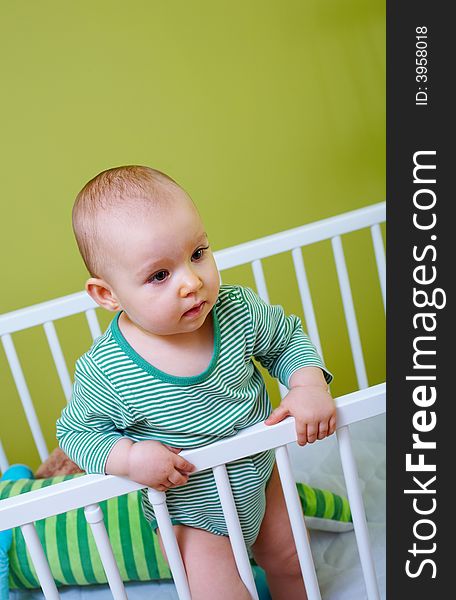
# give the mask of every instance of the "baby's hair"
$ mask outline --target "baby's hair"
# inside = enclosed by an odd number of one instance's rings
[[[161,205],[166,193],[166,189],[170,187],[179,187],[175,181],[165,174],[155,169],[144,166],[129,165],[112,168],[100,173],[88,182],[78,194],[73,207],[72,218],[73,228],[80,253],[89,272],[92,277],[101,277],[106,261],[103,250],[99,224],[101,214],[117,209],[150,206],[150,204]]]

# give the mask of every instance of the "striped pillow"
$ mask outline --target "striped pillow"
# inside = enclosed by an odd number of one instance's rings
[[[142,512],[140,492],[134,492],[100,503],[116,561],[123,581],[170,580],[171,574],[159,547],[158,536],[154,535]],[[36,522],[36,528],[57,585],[86,585],[106,582],[106,578],[90,528],[86,522],[82,508]],[[329,531],[344,531],[353,528],[347,499],[325,490],[319,490],[298,482],[297,486],[309,529],[321,529]],[[20,529],[15,527],[9,557],[9,585],[11,589],[39,587],[37,576]],[[70,475],[38,480],[22,479],[15,481],[0,481],[0,500],[67,480],[76,476]]]
[[[303,483],[297,483],[297,488],[305,516],[306,526],[310,529],[332,532],[345,532],[353,529],[352,517],[349,504],[347,499],[330,491],[311,487]]]
[[[114,554],[123,581],[170,580],[171,574],[159,547],[158,536],[154,535],[142,512],[140,492],[133,492],[119,497],[100,502]],[[66,585],[84,585],[102,583],[107,581],[92,534],[81,508],[36,522],[36,529],[48,560],[57,586]],[[13,531],[13,540],[9,555],[9,588],[40,588],[30,556],[20,529],[16,527]],[[75,477],[73,476],[58,476],[50,479],[6,481],[0,483],[0,499],[48,486]]]

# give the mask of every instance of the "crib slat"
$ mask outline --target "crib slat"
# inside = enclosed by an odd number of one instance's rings
[[[231,544],[235,560],[240,577],[253,599],[258,600],[258,595],[255,584],[238,516],[230,484],[226,466],[223,464],[213,468],[214,477],[221,502]]]
[[[172,574],[174,583],[178,594],[179,600],[191,600],[190,590],[183,562],[169,515],[166,503],[166,494],[148,487],[148,497],[154,509],[155,515],[160,533],[166,553],[167,558]]]
[[[25,413],[28,422],[41,460],[43,463],[49,455],[47,448],[28,388],[11,336],[12,335],[6,334],[2,336],[2,341],[9,364]]]
[[[315,345],[320,356],[323,360],[323,354],[315,314],[311,297],[303,258],[301,248],[296,248],[292,250],[292,254],[295,271],[301,298],[302,305],[307,327],[307,332],[313,344]]]
[[[94,340],[101,335],[101,331],[99,323],[94,309],[90,309],[85,312],[92,338]]]
[[[269,303],[269,294],[268,294],[266,282],[262,265],[261,260],[255,260],[251,263],[258,294],[265,302]]]
[[[262,300],[270,304],[269,297],[266,282],[262,265],[261,260],[254,260],[251,264],[255,282],[257,289],[258,294]],[[281,398],[284,398],[288,391],[286,387],[281,383],[277,380],[278,385]]]
[[[64,393],[67,403],[71,396],[71,392],[72,386],[70,377],[63,354],[61,347],[53,321],[47,321],[43,325],[46,335],[58,374]]]
[[[385,310],[386,308],[386,278],[385,255],[382,236],[380,226],[379,224],[374,224],[376,225],[371,226],[371,232],[376,260],[380,284],[382,292],[382,297]]]
[[[299,561],[306,589],[308,600],[321,600],[321,596],[318,583],[306,528],[301,506],[293,474],[291,468],[287,447],[281,446],[275,449],[276,460],[288,513],[292,529]]]
[[[343,471],[347,489],[347,494],[351,511],[363,574],[366,587],[367,595],[368,600],[380,600],[379,590],[375,570],[365,513],[363,502],[358,480],[358,475],[355,461],[351,445],[351,440],[348,426],[344,426],[337,429],[336,434],[338,442]]]
[[[2,444],[0,439],[0,469],[1,473],[4,473],[9,467],[9,463],[5,452]]]
[[[48,600],[58,600],[60,597],[48,563],[33,522],[21,526],[21,530],[28,549],[40,584],[43,591],[44,597]]]
[[[92,504],[84,508],[85,517],[91,528],[100,557],[114,600],[128,600],[124,585],[121,578],[104,523],[103,512],[98,504]]]
[[[368,383],[357,322],[356,319],[352,295],[340,236],[332,237],[332,245],[342,298],[345,315],[352,351],[359,388],[363,389],[367,387]]]

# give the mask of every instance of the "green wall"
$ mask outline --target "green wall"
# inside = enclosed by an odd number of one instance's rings
[[[86,274],[71,233],[70,215],[73,199],[84,183],[102,169],[121,164],[147,164],[166,171],[188,191],[200,209],[214,250],[383,200],[385,196],[385,5],[378,0],[178,1],[167,3],[149,0],[107,1],[24,0],[0,3],[1,237],[2,275],[0,313],[83,289]],[[329,244],[305,252],[327,363],[337,376],[332,389],[337,396],[356,387],[353,365],[348,357],[348,342]],[[367,235],[359,233],[347,236],[345,244],[365,348],[370,384],[384,380],[384,324],[377,282],[363,273],[374,265]],[[62,397],[46,348],[44,334],[39,330],[15,336],[50,448],[55,446],[53,424],[61,409]],[[0,352],[0,435],[11,460],[36,465],[39,461],[26,437],[25,424],[4,358]],[[302,313],[289,259],[281,257],[268,260],[264,266],[273,279],[271,301],[283,303],[290,312]],[[59,326],[70,371],[90,340],[79,317]],[[252,283],[246,268],[224,276],[226,282]]]

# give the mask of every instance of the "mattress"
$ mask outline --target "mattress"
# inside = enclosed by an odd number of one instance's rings
[[[386,598],[385,553],[386,546],[385,525],[386,506],[385,495],[385,415],[381,415],[350,426],[354,452],[358,467],[378,582],[382,599]],[[311,531],[311,545],[323,600],[364,600],[366,595],[354,532],[332,533]],[[322,441],[302,448],[292,444],[289,448],[294,473],[297,481],[304,481],[316,487],[330,489],[337,493],[345,493],[344,480],[335,435]],[[130,583],[126,585],[129,600],[178,600],[174,585],[168,582]],[[65,600],[107,600],[113,598],[107,585],[61,588],[60,593]],[[10,600],[41,600],[43,596],[41,591],[11,591]]]

